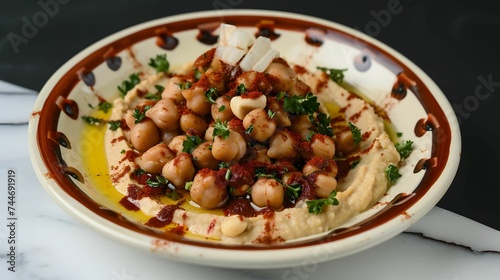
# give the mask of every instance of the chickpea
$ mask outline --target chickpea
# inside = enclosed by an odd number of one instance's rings
[[[283,184],[285,185],[289,185],[289,186],[301,181],[302,180],[304,180],[304,175],[302,172],[296,171],[294,172],[289,172],[284,174],[281,179]]]
[[[187,138],[187,136],[185,135],[179,135],[174,137],[173,137],[171,141],[168,145],[168,148],[177,155],[178,155],[182,152],[183,148],[183,143]]]
[[[216,171],[208,169],[203,169],[198,172],[194,178],[193,183],[190,189],[190,193],[192,200],[201,206],[205,208],[212,209],[220,206],[226,201],[227,197],[227,188],[225,182],[217,179],[217,175]]]
[[[140,122],[134,125],[131,130],[130,136],[130,140],[132,144],[135,149],[141,152],[145,152],[147,150],[160,142],[160,134],[154,122],[150,118],[145,118]]]
[[[299,79],[294,79],[296,80],[292,80],[292,82],[287,92],[287,93],[291,95],[304,96],[308,93],[311,92],[311,88],[309,86]]]
[[[254,91],[258,91],[264,94],[268,94],[273,88],[270,82],[264,74],[259,72],[252,71],[248,71],[243,73],[237,77],[235,81],[235,85],[238,86],[242,84],[244,85],[248,92]]]
[[[241,159],[245,155],[246,151],[246,142],[242,136],[238,133],[232,130],[228,130],[230,131],[229,137],[226,139],[220,136],[215,136],[212,148],[212,153],[214,158],[227,163],[237,161]]]
[[[230,106],[230,99],[226,96],[221,96],[216,99],[214,104],[211,105],[211,115],[214,120],[220,119],[222,121],[227,121],[231,120],[234,116]]]
[[[334,158],[335,152],[335,146],[334,142],[332,138],[322,134],[316,134],[312,137],[311,142],[312,155],[317,156],[325,158]]]
[[[336,152],[342,155],[346,155],[349,154],[355,150],[354,140],[353,135],[350,130],[342,130],[344,131],[337,132],[335,135],[334,141],[336,150]]]
[[[195,174],[195,168],[192,162],[190,155],[186,153],[181,153],[165,164],[163,168],[161,173],[163,177],[164,177],[177,188],[184,188],[186,182],[191,181]]]
[[[290,132],[283,130],[284,131],[279,131],[274,134],[271,138],[269,142],[269,148],[267,154],[270,158],[275,159],[291,159],[297,157],[297,152],[294,146],[297,145],[296,144]]]
[[[279,209],[283,206],[284,192],[284,188],[282,184],[272,178],[259,178],[256,183],[252,186],[251,193],[252,202],[259,207],[268,207],[274,209]]]
[[[170,99],[174,101],[175,103],[180,104],[185,101],[185,99],[182,94],[182,90],[181,86],[186,83],[185,82],[184,80],[178,77],[172,77],[168,82],[164,89],[162,93],[162,99]]]
[[[250,125],[252,127],[251,131],[248,133],[251,137],[260,142],[263,142],[270,138],[276,131],[276,123],[270,119],[267,112],[263,109],[254,109],[247,114],[243,120],[243,125],[245,129],[249,129]]]
[[[212,142],[203,142],[203,143],[199,145],[192,151],[192,155],[194,163],[199,169],[206,168],[214,169],[218,169],[220,161],[214,158],[212,154],[211,148],[213,144]]]
[[[268,150],[266,146],[260,145],[256,145],[252,147],[251,147],[249,152],[248,161],[256,161],[260,162],[271,163],[271,160],[267,153]]]
[[[183,96],[186,100],[186,106],[190,109],[195,113],[199,115],[205,115],[211,113],[211,104],[205,100],[207,100],[205,94],[206,89],[202,87],[196,85],[188,89],[183,90],[182,93]]]
[[[174,101],[170,99],[160,99],[153,107],[146,111],[145,115],[149,118],[161,129],[168,131],[173,131],[177,129],[179,125],[179,121],[180,115],[177,107]]]
[[[300,135],[302,141],[306,141],[306,136],[309,132],[311,127],[312,127],[312,124],[308,116],[304,115],[300,115],[292,119],[290,130]]]
[[[338,171],[338,167],[336,163],[333,159],[328,159],[320,157],[313,157],[304,165],[302,171],[304,175],[308,175],[318,170],[323,171],[330,176],[334,177],[336,176]]]
[[[210,125],[205,132],[204,137],[205,141],[208,141],[213,142],[214,140],[213,134],[214,128],[214,126],[212,125]]]
[[[214,69],[208,68],[206,72],[204,74],[200,79],[197,84],[206,85],[207,85],[207,88],[215,88],[220,92],[226,91],[225,90],[225,84],[224,77],[221,71],[216,71],[212,70]]]
[[[308,180],[316,185],[316,196],[321,198],[325,198],[329,196],[333,190],[335,190],[337,186],[337,181],[334,177],[330,176],[326,173],[321,171],[316,171],[308,175]]]
[[[161,136],[160,134],[161,142],[162,142],[168,145],[172,140],[172,139],[180,134],[179,131],[161,131]]]
[[[263,109],[266,107],[266,103],[267,99],[265,95],[262,95],[256,98],[244,98],[240,96],[236,96],[230,99],[230,108],[232,112],[235,116],[241,120],[243,120],[246,115],[251,111],[255,109]]]
[[[279,58],[270,63],[265,72],[269,78],[274,92],[287,92],[288,89],[292,80],[296,78],[296,74],[284,60]]]
[[[175,157],[175,155],[168,147],[165,143],[160,143],[152,147],[142,154],[140,164],[141,168],[147,172],[157,174],[161,173],[162,169],[166,163]]]
[[[183,132],[190,134],[194,134],[201,135],[206,131],[208,126],[206,120],[200,116],[194,113],[190,112],[188,113],[183,114],[180,118],[180,127]]]
[[[274,113],[274,117],[273,120],[275,120],[278,126],[284,127],[288,127],[291,126],[291,121],[289,117],[289,114],[285,111],[284,110],[282,105],[277,101],[276,102],[276,98],[269,98],[268,101],[268,109],[272,111]]]

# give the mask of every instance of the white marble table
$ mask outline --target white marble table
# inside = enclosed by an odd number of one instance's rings
[[[243,270],[214,268],[169,261],[115,242],[87,228],[72,218],[57,206],[45,192],[35,175],[28,154],[27,126],[26,122],[35,95],[28,94],[2,95],[2,90],[12,92],[18,89],[0,82],[0,167],[1,192],[0,199],[0,279],[110,279],[117,280],[150,279],[285,279],[293,280],[320,279],[500,279],[500,232],[437,207],[405,232],[382,244],[351,256],[324,263],[314,263],[282,269],[262,270]],[[11,216],[8,212],[8,170],[15,171],[15,213]],[[11,255],[10,247],[15,240],[15,272],[9,271]],[[24,103],[22,107],[4,105],[12,101]],[[11,232],[8,225],[14,221],[15,231]]]

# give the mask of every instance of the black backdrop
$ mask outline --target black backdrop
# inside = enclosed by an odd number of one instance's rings
[[[495,1],[374,0],[370,1],[326,1],[310,0],[306,1],[192,0],[173,1],[157,0],[128,1],[122,0],[41,0],[37,1],[19,0],[14,1],[0,0],[0,79],[39,91],[54,71],[75,54],[94,42],[121,29],[149,20],[181,13],[225,8],[281,10],[319,17],[359,29],[392,47],[414,62],[434,80],[447,96],[461,122],[463,152],[460,166],[456,177],[449,190],[438,204],[439,206],[500,230],[500,179],[495,179],[500,173],[500,164],[495,163],[500,156],[500,118],[493,112],[499,112],[500,74],[500,44],[496,37],[500,37],[500,12]],[[28,37],[22,36],[22,29],[26,21],[38,20],[39,28]],[[58,3],[45,18],[41,14],[43,3]],[[392,5],[397,5],[399,12],[391,14],[390,18],[379,16]],[[22,37],[12,44],[12,32]],[[379,29],[369,23],[378,20]]]

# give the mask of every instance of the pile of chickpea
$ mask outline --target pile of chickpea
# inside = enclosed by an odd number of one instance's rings
[[[184,189],[187,182],[192,182],[189,190],[192,201],[207,209],[222,207],[230,196],[247,196],[255,206],[279,210],[283,208],[287,184],[291,185],[299,176],[314,185],[315,197],[328,197],[336,187],[337,164],[334,160],[335,152],[335,143],[333,137],[318,133],[311,137],[311,133],[315,128],[308,116],[291,114],[283,109],[283,100],[277,97],[279,93],[284,92],[290,96],[296,95],[304,96],[312,90],[298,78],[294,70],[281,58],[274,59],[263,73],[250,71],[244,72],[237,66],[228,65],[214,56],[214,48],[199,57],[193,65],[193,71],[184,75],[173,75],[169,80],[161,95],[161,100],[154,102],[148,100],[129,110],[123,118],[130,129],[129,140],[134,149],[141,154],[138,161],[141,168],[152,174],[160,174],[177,188]],[[229,171],[232,165],[247,161],[254,161],[270,164],[282,161],[301,163],[295,170],[285,173],[279,178],[265,177],[253,178],[252,183],[232,188],[228,186],[226,178],[220,176],[220,165],[222,161]],[[184,151],[184,145],[189,136],[197,136],[203,141],[190,152]],[[214,126],[216,122],[225,124],[229,132],[226,136],[214,134]],[[145,108],[149,105],[144,118],[139,123],[134,117],[134,108]],[[212,103],[208,100],[207,91],[216,89]],[[197,79],[193,79],[195,73],[202,75]],[[191,83],[191,87],[185,87],[186,83]],[[238,92],[244,89],[244,93]]]

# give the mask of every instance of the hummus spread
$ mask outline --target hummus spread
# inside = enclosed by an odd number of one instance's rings
[[[341,87],[320,70],[311,72],[298,65],[290,65],[274,53],[263,67],[261,59],[255,64],[261,69],[253,70],[251,61],[245,61],[245,71],[239,66],[251,52],[252,48],[233,66],[226,58],[232,56],[219,48],[210,50],[200,56],[188,70],[175,73],[161,73],[145,77],[123,97],[115,100],[110,120],[121,121],[122,125],[115,130],[106,130],[105,147],[112,183],[128,202],[152,218],[148,224],[153,227],[173,227],[207,239],[239,244],[254,243],[276,243],[321,233],[342,225],[354,216],[374,205],[384,194],[390,184],[385,171],[389,165],[398,166],[400,155],[384,130],[383,119],[369,103]],[[161,98],[157,100],[145,98],[162,87]],[[320,205],[315,212],[310,208]],[[316,112],[308,112],[311,106]]]

